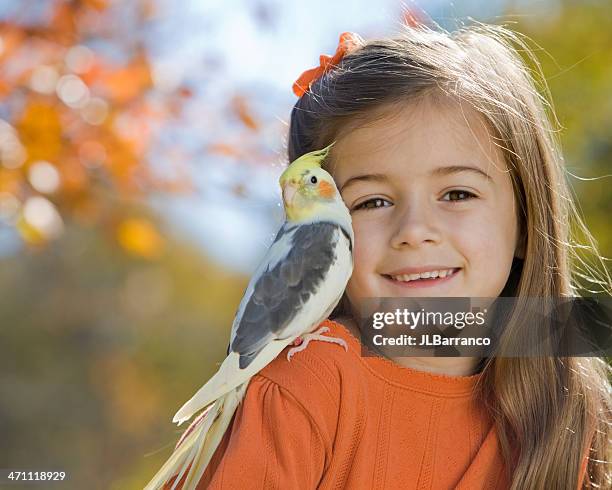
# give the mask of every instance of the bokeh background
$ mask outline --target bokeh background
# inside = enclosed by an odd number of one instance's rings
[[[286,160],[284,148],[290,111],[295,99],[290,86],[302,71],[317,65],[319,53],[333,54],[341,31],[354,30],[366,38],[397,33],[407,13],[449,29],[475,20],[503,24],[529,36],[549,84],[558,117],[568,170],[583,214],[604,256],[611,257],[612,169],[612,4],[607,1],[435,1],[360,0],[291,2],[276,0],[12,0],[0,0],[0,468],[64,470],[71,479],[62,488],[141,489],[168,457],[182,430],[171,423],[172,415],[214,371],[224,356],[232,318],[250,275],[270,243],[283,217],[277,180]]]

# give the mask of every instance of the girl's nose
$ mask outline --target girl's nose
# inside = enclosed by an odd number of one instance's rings
[[[391,247],[398,249],[408,246],[413,247],[417,247],[425,243],[435,244],[440,242],[441,234],[436,222],[434,215],[430,212],[425,205],[412,205],[405,208],[402,213],[398,214],[394,227],[394,231],[391,240]]]

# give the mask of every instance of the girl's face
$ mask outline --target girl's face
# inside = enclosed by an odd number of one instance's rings
[[[352,217],[355,236],[354,270],[345,292],[355,308],[363,297],[497,297],[507,281],[519,238],[516,205],[510,176],[500,150],[494,145],[478,112],[452,103],[436,103],[426,99],[419,103],[408,105],[398,116],[382,119],[342,133],[333,150],[335,163],[332,172]]]

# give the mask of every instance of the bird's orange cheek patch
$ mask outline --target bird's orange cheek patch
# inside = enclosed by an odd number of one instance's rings
[[[318,186],[317,189],[320,196],[324,198],[328,198],[328,199],[333,197],[335,192],[333,185],[325,181],[321,181]]]

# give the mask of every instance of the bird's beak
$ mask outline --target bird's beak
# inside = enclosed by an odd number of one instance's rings
[[[286,181],[282,188],[282,192],[283,200],[286,205],[290,205],[298,189],[298,184],[293,180],[289,180],[291,181]]]

